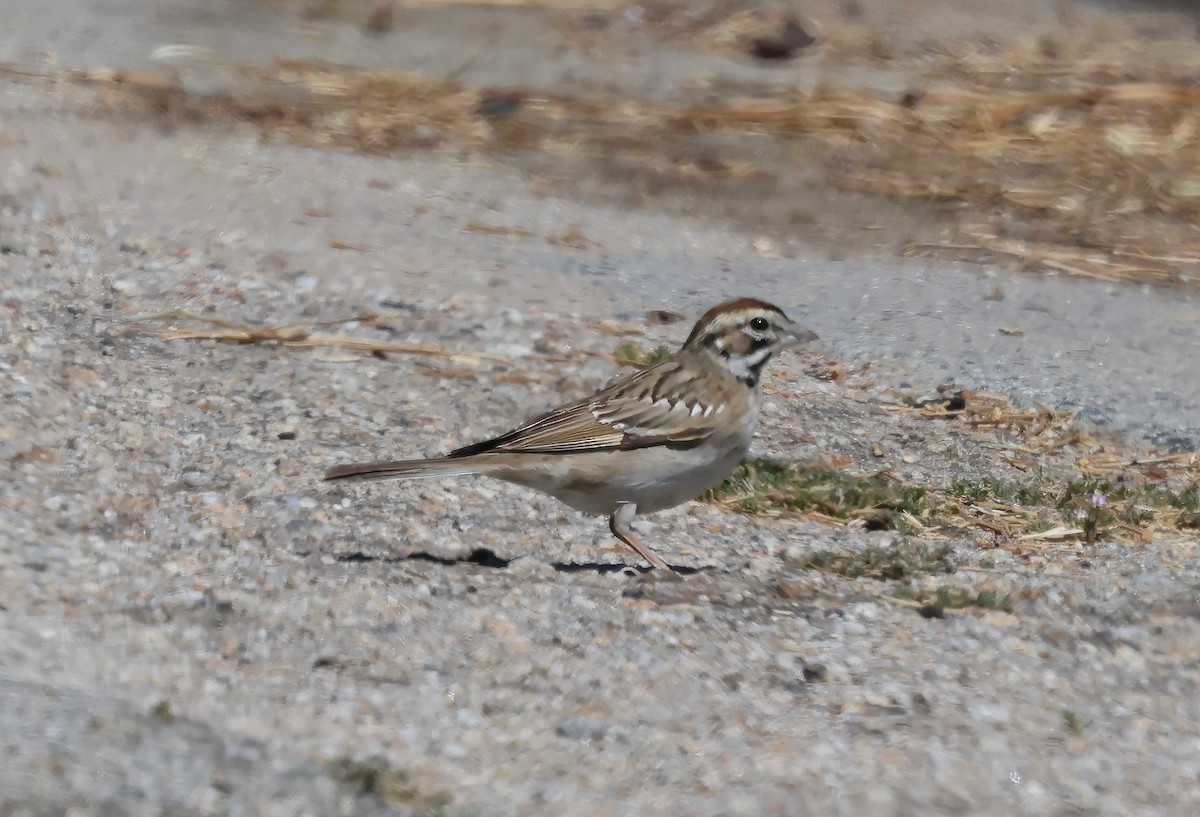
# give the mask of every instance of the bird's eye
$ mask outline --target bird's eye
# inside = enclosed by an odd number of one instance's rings
[[[769,327],[769,323],[767,319],[763,317],[754,317],[749,323],[750,328],[758,332],[765,332]]]

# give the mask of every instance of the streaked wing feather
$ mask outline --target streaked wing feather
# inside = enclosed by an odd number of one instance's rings
[[[615,382],[593,397],[559,407],[499,437],[451,452],[451,458],[488,452],[559,453],[629,449],[665,444],[698,442],[712,433],[714,427],[709,419],[716,412],[714,407],[695,408],[695,403],[671,402],[669,395],[678,394],[695,376],[672,358]]]
[[[515,451],[538,451],[547,452],[615,448],[619,447],[624,434],[609,424],[597,420],[591,411],[590,401],[555,410],[518,430],[519,436],[501,446],[502,450]]]

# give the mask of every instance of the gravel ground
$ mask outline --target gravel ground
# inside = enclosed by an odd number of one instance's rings
[[[617,568],[631,560],[602,524],[516,487],[475,480],[337,488],[317,481],[334,461],[440,453],[608,379],[614,366],[578,350],[611,351],[616,327],[677,344],[687,324],[645,327],[643,310],[668,307],[694,314],[721,296],[745,293],[776,299],[825,338],[827,352],[858,372],[849,386],[810,377],[821,356],[794,356],[773,369],[760,453],[848,462],[847,469],[943,486],[956,476],[1013,476],[1001,462],[1014,441],[873,410],[901,381],[928,392],[946,378],[1081,408],[1094,422],[1186,448],[1197,439],[1191,359],[1199,342],[1194,302],[1178,296],[910,263],[761,258],[743,233],[535,196],[506,168],[427,161],[382,162],[260,145],[245,132],[164,132],[75,118],[87,103],[72,90],[5,84],[0,119],[0,455],[11,473],[0,489],[0,814],[910,815],[1188,815],[1200,813],[1200,549],[1195,538],[1008,550],[973,534],[948,541],[956,584],[1012,596],[1012,611],[968,611],[930,619],[884,596],[894,584],[803,569],[807,553],[905,546],[897,534],[828,527],[806,520],[746,518],[697,502],[638,523],[684,578],[628,577]],[[383,312],[384,327],[333,326],[329,331],[505,356],[508,364],[166,339],[128,331],[131,317],[183,307],[261,326]],[[536,240],[512,240],[462,229],[480,216],[527,228]],[[548,246],[542,238],[581,222],[599,250]],[[366,247],[364,252],[330,249],[330,237]],[[1025,337],[1001,336],[994,327],[1020,324]]]

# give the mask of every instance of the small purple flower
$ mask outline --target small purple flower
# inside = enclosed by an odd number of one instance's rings
[[[1095,489],[1090,499],[1092,506],[1100,508],[1108,506],[1108,501],[1106,495]]]

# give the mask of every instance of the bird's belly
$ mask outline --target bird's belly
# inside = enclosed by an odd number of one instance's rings
[[[654,448],[571,456],[569,464],[560,458],[549,457],[540,467],[524,468],[521,473],[496,474],[504,479],[551,494],[568,506],[586,513],[607,515],[613,513],[620,504],[630,502],[636,504],[638,513],[650,513],[675,506],[694,498],[719,484],[739,463],[750,446],[739,442],[715,453],[709,448],[699,447],[689,450],[673,450]],[[609,458],[616,458],[622,465],[614,468]]]

